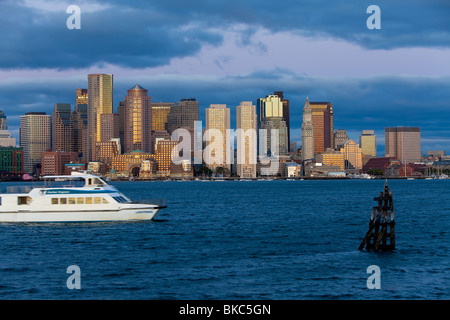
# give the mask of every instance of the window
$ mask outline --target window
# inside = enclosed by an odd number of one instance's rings
[[[102,199],[103,203],[104,204],[108,204],[109,202],[104,198]]]
[[[92,197],[88,197],[84,200],[86,200],[85,203],[88,204],[92,204]]]
[[[81,197],[77,198],[77,204],[84,204],[84,198],[79,198]]]
[[[101,198],[99,197],[94,197],[94,204],[100,204],[101,202]]]
[[[75,198],[69,198],[68,201],[69,204],[75,204]]]
[[[60,204],[67,204],[67,198],[60,198],[59,202],[60,200]]]
[[[51,198],[51,204],[53,205],[58,204],[58,198]]]

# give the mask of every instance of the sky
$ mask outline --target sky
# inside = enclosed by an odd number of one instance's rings
[[[291,140],[301,144],[302,109],[307,97],[312,101],[330,101],[334,106],[334,129],[344,129],[357,143],[361,130],[374,129],[377,136],[378,156],[384,155],[384,127],[417,126],[421,128],[422,150],[444,150],[450,154],[450,2],[438,0],[388,0],[309,0],[235,0],[221,1],[213,0],[110,1],[0,0],[0,105],[7,117],[10,131],[19,141],[19,116],[32,111],[43,111],[50,115],[56,102],[75,104],[75,88],[87,88],[87,75],[91,73],[114,74],[114,111],[127,94],[127,90],[138,84],[147,89],[153,102],[177,102],[184,98],[196,98],[200,105],[200,116],[204,121],[204,110],[211,104],[226,104],[231,110],[231,127],[235,128],[235,108],[242,101],[255,101],[277,91],[283,91],[285,98],[290,99]],[[68,29],[67,23],[73,12],[66,9],[73,4],[80,8],[80,29]],[[366,12],[371,4],[380,8],[379,22],[381,29],[370,29],[366,22],[373,22],[373,11]]]

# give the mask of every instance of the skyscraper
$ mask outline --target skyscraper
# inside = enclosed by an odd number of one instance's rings
[[[257,148],[257,124],[256,107],[249,101],[243,101],[236,109],[236,129],[238,130],[237,137],[237,174],[242,178],[256,178]]]
[[[87,161],[88,153],[88,123],[87,104],[76,104],[75,110],[72,114],[73,124],[73,142],[75,150],[73,151],[77,152],[82,161]]]
[[[174,103],[167,103],[161,102],[159,103],[151,103],[152,117],[152,131],[159,131],[168,130],[168,117],[170,113],[174,106]]]
[[[0,110],[0,130],[6,130],[8,129],[7,122],[7,118],[5,114],[4,115],[3,110]]]
[[[314,126],[312,120],[312,112],[310,104],[307,97],[303,110],[302,134],[302,161],[310,160],[314,158]]]
[[[345,142],[349,140],[349,138],[347,134],[345,129],[339,129],[334,132],[334,149],[338,149],[341,147],[339,146],[345,143]]]
[[[16,147],[16,138],[12,137],[10,132],[8,130],[7,122],[7,118],[5,114],[4,115],[3,110],[0,110],[0,147]]]
[[[195,121],[199,121],[199,102],[194,98],[189,98],[187,99],[183,99],[171,108],[170,112],[168,116],[168,129],[169,133],[171,133],[178,128],[188,128],[193,129]]]
[[[88,160],[91,161],[96,160],[96,143],[102,141],[101,136],[101,121],[100,114],[109,113],[113,113],[113,74],[89,74],[88,77],[88,141],[89,145],[88,152],[89,150]]]
[[[318,154],[324,152],[328,148],[334,148],[334,134],[333,121],[334,123],[333,114],[333,108],[331,102],[310,102],[312,113],[312,120],[314,128],[314,154]]]
[[[151,99],[148,95],[148,91],[139,85],[137,85],[128,90],[128,94],[125,98],[124,123],[124,152],[127,153],[136,150],[141,150],[145,152],[151,152]]]
[[[421,135],[419,127],[389,127],[385,129],[385,157],[392,157],[396,158],[404,164],[412,163],[421,161],[422,154],[421,153]]]
[[[45,112],[29,112],[20,117],[20,145],[23,149],[24,153],[24,171],[27,173],[32,173],[37,165],[41,163],[41,153],[51,148],[51,116],[46,114]]]
[[[267,139],[263,141],[259,140],[259,144],[266,144],[266,149],[268,155],[272,155],[276,152],[271,147],[278,143],[278,154],[275,156],[288,154],[288,132],[286,124],[283,117],[283,104],[279,96],[274,95],[270,95],[265,98],[258,99],[257,104],[257,109],[258,125],[259,129],[267,129]],[[278,130],[278,139],[275,143],[272,138],[272,130]]]
[[[87,105],[88,103],[88,90],[86,89],[76,89],[76,105],[83,104]]]
[[[285,121],[287,129],[288,150],[288,152],[293,152],[297,150],[291,150],[290,131],[290,118],[289,101],[288,99],[284,99],[284,95],[283,91],[274,91],[274,95],[277,95],[280,99],[283,105],[283,120]]]
[[[224,104],[211,104],[209,108],[206,109],[206,129],[205,140],[210,143],[205,151],[205,160],[208,167],[212,170],[218,167],[222,167],[227,168],[230,172],[231,166],[231,153],[230,142],[227,130],[230,130],[230,109]],[[221,141],[219,137],[222,137]]]
[[[71,105],[66,103],[57,103],[54,105],[54,109],[52,113],[52,150],[55,151],[67,152],[71,152],[75,150],[75,146],[73,142],[73,125],[72,116]]]
[[[362,132],[360,138],[360,144],[361,150],[363,155],[366,156],[376,157],[377,153],[376,146],[376,137],[374,133],[374,130],[362,130]]]
[[[348,172],[358,172],[358,170],[362,169],[362,156],[361,149],[357,143],[356,144],[353,140],[349,140],[343,144],[340,150],[340,152],[344,154],[344,159],[346,162],[344,171]]]

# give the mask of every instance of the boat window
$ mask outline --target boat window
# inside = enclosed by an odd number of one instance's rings
[[[77,204],[84,204],[84,198],[79,198],[81,197],[77,198]]]
[[[94,204],[100,204],[101,202],[101,198],[99,197],[94,197]]]
[[[58,198],[51,198],[51,203],[52,205],[57,204],[58,204]]]
[[[85,203],[88,204],[92,204],[92,197],[87,197]]]
[[[29,197],[18,197],[18,205],[23,205],[27,204],[28,198]]]
[[[75,204],[75,198],[69,198],[68,200],[68,204]]]
[[[67,204],[67,198],[60,198],[60,204]]]
[[[107,199],[103,198],[102,201],[103,199],[103,204],[108,204],[109,203]]]

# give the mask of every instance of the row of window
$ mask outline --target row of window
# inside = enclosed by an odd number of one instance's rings
[[[64,204],[107,204],[109,203],[107,199],[100,197],[70,197],[68,198],[51,198],[51,205]]]

